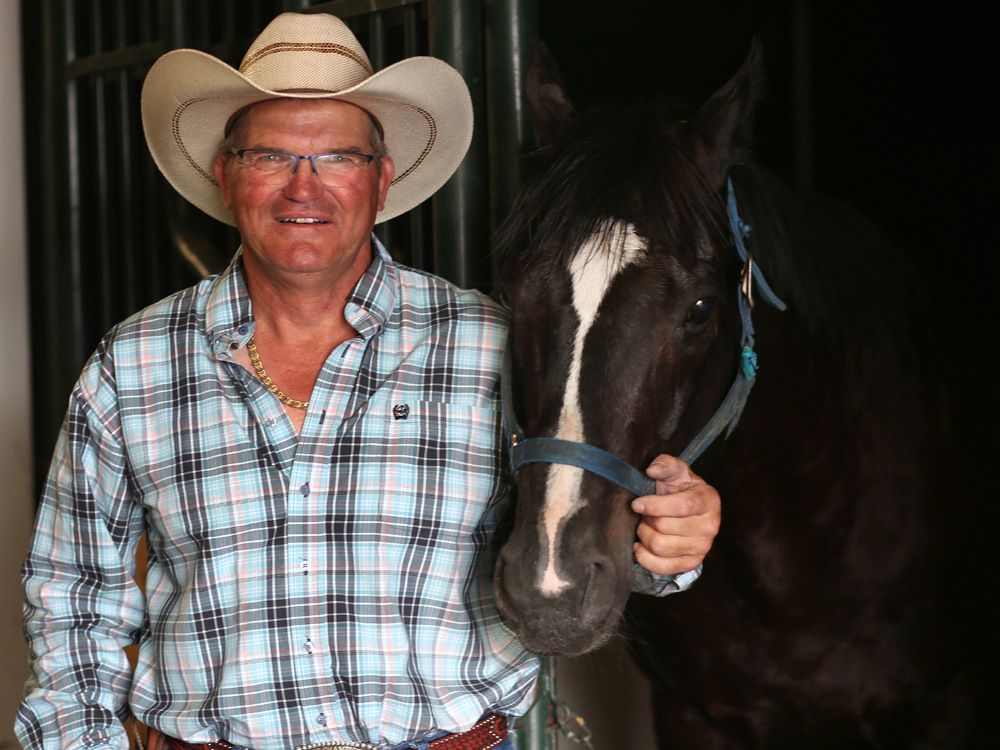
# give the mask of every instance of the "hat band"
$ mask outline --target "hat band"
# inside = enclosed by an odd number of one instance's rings
[[[242,74],[246,75],[248,70],[255,64],[270,55],[282,52],[315,52],[327,54],[338,54],[350,59],[364,69],[369,76],[374,72],[367,60],[355,51],[341,44],[314,42],[276,42],[247,55],[244,59],[239,70]]]
[[[404,171],[396,176],[389,185],[393,185],[407,176],[423,162],[432,149],[437,139],[437,128],[436,123],[432,115],[424,109],[411,104],[410,107],[419,113],[425,118],[428,129],[428,134],[426,143],[421,152],[410,166]]]
[[[191,99],[183,103],[175,110],[171,119],[171,131],[173,139],[181,153],[195,171],[211,183],[214,187],[220,187],[214,176],[206,172],[196,160],[191,155],[185,145],[181,134],[180,125],[180,121],[186,109],[197,103],[210,100],[207,96],[201,98]]]

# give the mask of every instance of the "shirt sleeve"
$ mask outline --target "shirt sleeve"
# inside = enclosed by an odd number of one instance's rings
[[[142,512],[130,493],[126,457],[120,442],[114,387],[108,371],[93,359],[72,394],[46,482],[22,576],[25,590],[25,629],[32,669],[16,719],[16,732],[23,748],[52,750],[105,745],[126,749],[129,743],[122,721],[128,716],[127,700],[132,671],[123,647],[133,643],[144,620],[144,597],[134,579],[135,549],[143,528]]]
[[[674,575],[656,575],[637,564],[634,564],[635,575],[632,592],[658,596],[662,596],[687,590],[700,577],[703,566],[701,565],[690,571]]]

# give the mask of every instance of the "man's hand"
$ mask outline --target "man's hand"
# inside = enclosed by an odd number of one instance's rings
[[[687,572],[699,566],[712,545],[721,523],[721,504],[718,492],[693,472],[684,461],[668,455],[659,455],[647,469],[647,475],[656,480],[656,494],[635,498],[631,508],[642,516],[637,531],[638,541],[634,546],[635,559],[644,568],[655,574],[664,575]]]

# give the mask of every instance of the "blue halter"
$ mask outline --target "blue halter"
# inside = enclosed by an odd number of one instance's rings
[[[712,417],[681,453],[680,458],[690,465],[696,461],[715,439],[725,431],[727,438],[734,429],[746,404],[758,370],[758,359],[754,347],[754,330],[752,320],[753,296],[755,288],[770,305],[781,311],[787,310],[785,303],[778,298],[755,265],[745,243],[751,232],[751,227],[740,218],[731,178],[727,180],[727,214],[737,253],[744,264],[737,296],[742,329],[740,365],[730,389]],[[550,463],[574,466],[595,474],[617,484],[636,496],[655,494],[655,481],[636,468],[610,453],[589,444],[555,438],[524,438],[514,414],[511,387],[511,353],[508,345],[501,381],[501,395],[505,438],[514,475],[523,466],[530,463]]]

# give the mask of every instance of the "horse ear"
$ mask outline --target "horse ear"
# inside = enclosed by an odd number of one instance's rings
[[[532,44],[525,76],[525,91],[531,117],[535,130],[538,144],[544,146],[552,143],[562,134],[575,118],[576,112],[569,98],[557,64],[549,49],[537,38]]]
[[[702,105],[693,120],[693,129],[704,157],[721,184],[729,164],[746,160],[751,152],[754,113],[762,92],[764,75],[762,50],[758,39],[754,38],[747,58],[737,73]]]

